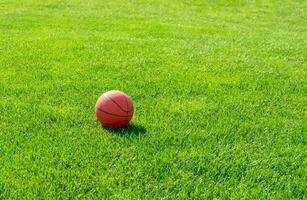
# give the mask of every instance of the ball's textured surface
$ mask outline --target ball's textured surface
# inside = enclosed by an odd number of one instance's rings
[[[118,128],[122,127],[127,126],[132,118],[134,110],[133,104],[130,97],[126,94],[123,92],[117,90],[113,90],[105,93],[99,98],[96,104],[96,114],[97,118],[101,123],[104,127],[111,128]]]

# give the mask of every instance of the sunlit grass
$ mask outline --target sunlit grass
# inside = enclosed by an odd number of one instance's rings
[[[91,0],[87,1],[69,0],[62,1],[2,0],[0,4],[0,198],[61,198],[164,199],[229,199],[258,199],[262,198],[303,199],[306,194],[306,66],[306,1],[169,1],[154,1],[126,0],[106,1]],[[118,130],[103,129],[95,119],[94,107],[97,99],[103,92],[114,89],[122,90],[131,96],[136,108],[132,126]]]

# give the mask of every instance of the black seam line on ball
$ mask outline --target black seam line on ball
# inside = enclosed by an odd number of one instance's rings
[[[114,100],[110,97],[107,96],[107,98],[108,98],[115,104],[124,112],[130,112],[133,110],[128,111],[130,110],[125,110]]]
[[[127,113],[126,113],[128,116],[128,102],[127,98],[125,98],[127,105]]]
[[[105,113],[109,115],[120,117],[130,117],[128,114],[127,116],[119,115],[107,112],[99,108],[97,108],[99,111]]]

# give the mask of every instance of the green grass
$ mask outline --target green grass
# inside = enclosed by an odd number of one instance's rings
[[[307,124],[307,60],[307,1],[267,1],[133,0],[88,1],[74,0],[0,0],[0,199],[31,199],[35,198],[54,199],[96,198],[129,199],[300,199],[306,198],[307,175]],[[136,108],[132,126],[124,130],[116,131],[102,129],[95,118],[94,108],[97,98],[104,92],[112,89],[122,90],[131,96]]]

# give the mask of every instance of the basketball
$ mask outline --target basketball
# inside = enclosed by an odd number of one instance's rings
[[[104,127],[111,128],[118,128],[127,126],[132,118],[134,110],[133,104],[130,97],[126,94],[123,92],[117,90],[113,90],[107,92],[100,96],[96,104],[96,114],[97,118]]]

